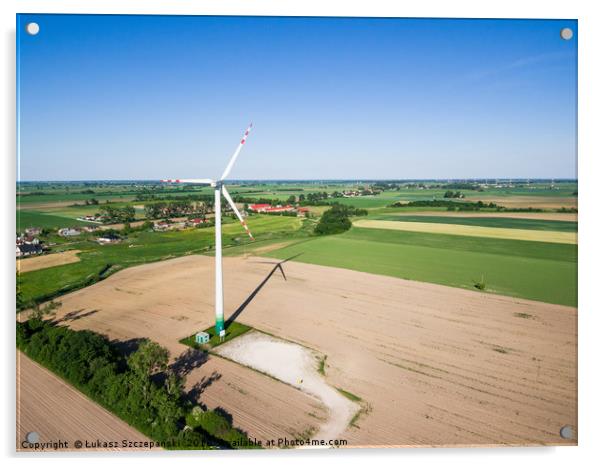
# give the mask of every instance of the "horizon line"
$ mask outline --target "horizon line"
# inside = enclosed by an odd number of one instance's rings
[[[400,181],[404,182],[413,181],[438,181],[445,182],[472,181],[472,182],[481,181],[578,181],[578,178],[568,177],[478,177],[422,178],[377,178],[373,177],[367,178],[264,178],[243,178],[237,179],[223,180],[228,183],[243,182],[311,182],[317,181],[322,182],[328,181],[329,182],[390,181]],[[165,184],[161,179],[145,178],[139,179],[95,179],[45,180],[17,180],[16,183],[78,183],[87,182],[110,182],[114,183],[125,182],[155,182]]]

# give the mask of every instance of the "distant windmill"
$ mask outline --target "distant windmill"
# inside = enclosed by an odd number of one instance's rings
[[[161,180],[162,182],[177,183],[183,183],[209,185],[214,188],[215,202],[215,300],[216,335],[221,337],[225,336],[223,302],[222,244],[221,225],[221,196],[223,195],[240,221],[246,232],[253,241],[254,239],[246,223],[231,197],[229,193],[224,185],[224,181],[229,174],[252,128],[251,123],[244,134],[242,139],[219,180],[214,180],[206,178],[202,179],[169,179]]]

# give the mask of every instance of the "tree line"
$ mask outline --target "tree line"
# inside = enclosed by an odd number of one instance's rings
[[[196,214],[201,218],[205,218],[210,209],[207,203],[201,201],[197,202],[193,202],[188,200],[182,200],[177,200],[166,202],[158,202],[147,204],[144,207],[146,218],[152,219],[178,217],[189,215]]]
[[[433,200],[422,200],[405,202],[399,201],[389,205],[388,207],[402,208],[413,207],[446,207],[448,211],[478,211],[482,209],[491,209],[500,212],[543,212],[544,210],[540,208],[528,207],[520,208],[500,206],[493,202],[486,203],[480,200],[475,202],[467,201],[461,201],[441,200],[435,199]]]
[[[122,207],[116,207],[109,205],[102,205],[100,208],[100,212],[102,219],[103,223],[122,223],[134,221],[135,217],[135,210],[133,206],[129,205]]]
[[[127,357],[121,354],[111,342],[101,335],[87,330],[77,331],[37,318],[31,318],[25,323],[17,323],[16,336],[17,347],[32,359],[46,367],[150,438],[172,448],[185,449],[227,448],[248,440],[244,433],[234,428],[227,416],[223,416],[219,431],[211,431],[211,424],[190,426],[186,424],[186,418],[192,411],[193,405],[185,396],[184,388],[185,379],[173,366],[169,366],[169,351],[156,343],[148,340],[142,341],[136,350]]]

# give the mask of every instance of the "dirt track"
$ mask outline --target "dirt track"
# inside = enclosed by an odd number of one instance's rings
[[[40,443],[64,441],[68,442],[67,450],[79,450],[73,447],[76,440],[83,442],[83,450],[125,450],[148,451],[143,448],[122,448],[122,440],[142,442],[150,440],[130,426],[89,399],[46,369],[34,362],[22,353],[17,350],[17,451],[31,452],[31,448],[21,446],[29,432],[38,432]],[[99,441],[104,442],[117,442],[119,446],[108,448],[94,448],[91,443]],[[90,448],[85,448],[87,440]]]
[[[239,316],[237,320],[327,354],[326,382],[361,397],[368,412],[343,435],[353,445],[417,445],[574,444],[575,440],[563,440],[557,433],[566,423],[576,428],[576,309],[560,306],[339,269],[289,262],[284,265],[288,281],[276,272]],[[148,336],[164,345],[175,355],[184,349],[177,340],[213,323],[213,258],[201,256],[189,256],[125,270],[95,285],[63,297],[58,317],[74,328],[89,328],[121,340]],[[298,434],[318,425],[324,414],[317,402],[297,390],[251,370],[213,356],[188,375],[188,388],[200,381],[201,400],[211,407],[222,406],[233,415],[234,423],[258,438],[272,438],[285,432]],[[226,317],[244,301],[273,268],[268,259],[252,258],[225,258],[224,265]]]

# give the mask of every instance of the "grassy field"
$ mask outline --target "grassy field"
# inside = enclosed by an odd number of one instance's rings
[[[494,217],[465,217],[457,216],[453,217],[433,216],[416,216],[406,215],[402,216],[396,215],[381,215],[371,217],[371,219],[378,220],[427,223],[450,224],[502,228],[510,228],[530,230],[546,231],[577,232],[577,222],[554,220],[547,220]]]
[[[51,228],[57,228],[89,225],[89,223],[76,220],[72,218],[67,218],[60,216],[33,211],[22,211],[18,210],[16,216],[17,231],[20,232],[30,227]]]
[[[577,306],[577,245],[547,243],[398,231],[354,228],[347,233],[306,241],[267,253],[268,256],[283,259],[300,253],[294,260],[304,262],[337,267],[475,290],[475,282],[485,281],[485,291],[546,302]]]
[[[136,265],[177,257],[188,254],[211,253],[214,242],[214,228],[181,230],[162,233],[145,231],[132,234],[121,243],[110,245],[100,245],[92,241],[81,240],[65,246],[79,249],[80,262],[25,273],[21,274],[21,288],[24,301],[49,299],[55,295],[90,284],[97,280],[117,270]],[[267,216],[256,215],[248,219],[249,228],[259,240],[268,240],[290,236],[301,230],[302,220],[295,217]],[[244,244],[250,241],[238,223],[233,222],[223,225],[223,243],[226,248]]]

